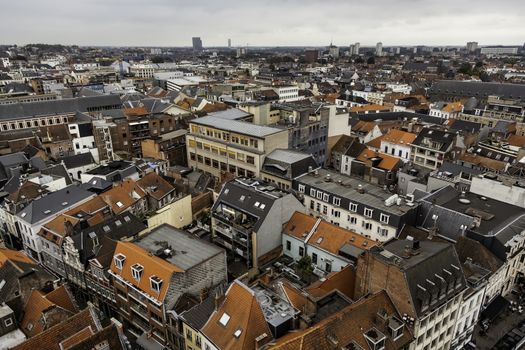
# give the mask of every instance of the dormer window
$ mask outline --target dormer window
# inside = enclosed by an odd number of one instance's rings
[[[234,335],[235,338],[239,338],[240,337],[242,333],[242,328],[241,330],[240,328],[236,330],[233,335]]]
[[[118,268],[116,269],[122,270],[126,257],[122,254],[118,253],[120,254],[115,255],[114,258],[115,266]]]
[[[132,275],[135,280],[140,281],[141,276],[143,272],[144,268],[143,266],[137,263],[131,266]]]
[[[219,322],[222,326],[226,327],[226,326],[228,323],[230,319],[230,317],[227,313],[223,313],[219,320]]]
[[[403,336],[403,324],[398,318],[394,317],[393,317],[389,320],[388,325],[389,329],[392,340],[396,340]]]
[[[159,277],[155,276],[151,276],[150,279],[151,289],[157,293],[160,293],[161,288],[163,281]]]
[[[381,350],[385,349],[385,344],[386,336],[381,332],[374,327],[364,333],[364,336],[372,350]]]

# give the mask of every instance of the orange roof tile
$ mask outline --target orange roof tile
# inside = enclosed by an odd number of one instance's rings
[[[108,204],[104,202],[104,201],[100,196],[96,196],[88,201],[78,206],[77,206],[65,213],[66,215],[71,216],[78,217],[78,214],[87,213],[85,214],[93,215],[98,212],[103,210],[108,207]]]
[[[513,146],[517,147],[521,147],[525,146],[525,136],[515,135],[511,135],[507,140],[508,143]]]
[[[342,269],[342,270],[330,273],[324,280],[319,280],[314,283],[305,289],[311,295],[317,298],[320,298],[333,291],[338,290],[352,300],[354,298],[354,294],[355,280],[356,276],[354,268],[352,265],[349,265]]]
[[[139,180],[138,179],[137,183],[143,191],[147,193],[157,200],[160,200],[171,192],[175,190],[175,187],[168,182],[155,172],[151,172]]]
[[[350,108],[350,112],[356,112],[377,111],[391,111],[392,107],[382,105],[374,104],[367,104],[369,105],[355,106]]]
[[[310,350],[344,348],[343,347],[355,344],[364,349],[368,349],[369,345],[364,335],[370,329],[375,328],[386,335],[385,349],[389,350],[402,348],[410,343],[413,338],[409,329],[404,325],[402,336],[394,340],[391,336],[387,324],[377,322],[377,315],[379,311],[386,313],[388,318],[394,316],[400,318],[393,303],[384,290],[367,298],[363,298],[340,311],[312,326],[304,330],[289,333],[275,341],[268,349],[275,350]]]
[[[293,236],[304,241],[310,233],[312,234],[308,239],[308,244],[337,255],[341,247],[347,244],[366,250],[378,243],[359,234],[330,223],[324,220],[315,218],[306,214],[299,212],[295,212],[283,229],[283,233]],[[314,232],[311,232],[314,227],[318,220],[320,221]]]
[[[365,144],[368,146],[376,149],[380,149],[381,147],[381,143],[385,136],[386,135],[382,135],[372,140]]]
[[[69,337],[64,340],[59,344],[61,348],[65,350],[69,349],[80,342],[86,339],[87,339],[94,334],[93,329],[89,326],[88,326],[73,335]]]
[[[122,271],[118,269],[115,264],[115,259],[113,259],[110,268],[113,273],[120,276],[144,292],[152,296],[158,300],[163,301],[166,295],[173,273],[183,272],[183,269],[159,257],[152,255],[147,251],[135,244],[130,242],[125,242],[119,241],[116,246],[114,255],[124,254],[125,258]],[[160,293],[158,293],[151,288],[150,277],[157,276],[164,282],[161,285]],[[140,280],[138,282],[133,276],[131,266],[137,263],[144,267]]]
[[[463,108],[463,104],[460,102],[453,102],[445,105],[442,110],[443,112],[447,112],[451,113],[456,112],[461,112]]]
[[[253,291],[239,281],[234,281],[231,285],[226,293],[224,301],[218,309],[214,311],[201,331],[219,348],[223,350],[250,350],[255,349],[256,339],[266,333],[266,337],[258,344],[263,345],[271,340],[272,335],[261,308]],[[220,319],[227,320],[225,323],[220,323]]]
[[[506,162],[493,159],[475,154],[467,153],[463,153],[459,158],[459,160],[465,162],[479,166],[483,168],[488,169],[502,171],[505,169],[508,163]]]
[[[13,350],[61,350],[59,345],[61,341],[73,335],[89,325],[94,329],[97,329],[98,320],[96,318],[94,311],[89,307],[76,314],[64,321],[27,340],[21,344],[13,348]]]
[[[391,129],[384,135],[383,136],[383,140],[387,142],[404,145],[409,145],[416,139],[417,135],[412,133],[403,131],[398,129]]]
[[[73,300],[72,296],[64,285],[63,285],[51,292],[45,295],[45,298],[51,302],[61,307],[66,310],[70,311],[72,313],[78,312],[78,309]]]
[[[144,192],[133,180],[129,179],[125,180],[108,191],[105,192],[100,195],[107,204],[111,206],[112,210],[115,214],[119,214],[123,212],[133,205],[139,200],[145,197],[146,194]]]
[[[293,286],[289,281],[285,280],[280,284],[289,302],[297,309],[303,311],[304,307],[307,305],[308,301],[306,294],[301,291],[294,286]]]
[[[25,252],[13,250],[5,248],[0,248],[0,267],[4,266],[4,264],[8,261],[14,262],[15,266],[17,262],[22,263],[34,265],[36,265],[37,264],[24,253]]]
[[[56,306],[55,304],[47,299],[42,292],[36,290],[32,290],[24,309],[25,313],[23,318],[20,324],[20,327],[27,337],[32,337],[40,333],[45,329],[43,324],[40,321],[44,312],[49,309]]]
[[[362,162],[369,166],[372,166],[372,162],[371,159],[378,157],[382,159],[376,167],[386,170],[393,170],[401,161],[401,159],[387,154],[374,151],[369,149],[366,149],[361,152],[361,154],[355,159]]]

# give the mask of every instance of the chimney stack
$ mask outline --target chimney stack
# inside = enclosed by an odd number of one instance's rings
[[[215,311],[217,311],[219,309],[223,302],[225,297],[223,293],[221,288],[220,288],[215,291],[215,302],[214,300],[215,306]]]

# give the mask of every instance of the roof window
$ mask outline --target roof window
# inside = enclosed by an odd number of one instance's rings
[[[230,317],[227,313],[223,313],[223,314],[219,320],[219,323],[223,326],[225,327],[228,323],[230,319]]]

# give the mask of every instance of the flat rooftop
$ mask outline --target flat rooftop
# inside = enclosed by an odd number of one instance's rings
[[[187,270],[223,252],[222,249],[182,230],[177,229],[169,225],[165,224],[158,227],[142,238],[134,243],[153,254],[163,258],[167,261],[184,270]],[[168,255],[163,255],[166,248],[172,252]]]
[[[286,130],[272,127],[258,125],[247,122],[240,121],[227,119],[211,116],[205,116],[205,117],[194,119],[190,121],[190,123],[197,124],[223,130],[254,137],[263,138],[267,136],[281,132],[286,132]]]
[[[381,187],[374,185],[362,180],[325,169],[318,169],[318,175],[311,173],[306,174],[298,178],[297,181],[340,197],[347,198],[351,201],[358,202],[365,205],[398,215],[403,215],[415,207],[409,205],[404,201],[399,205],[395,204],[391,206],[385,205],[385,200],[394,194],[385,190]],[[359,188],[364,189],[363,193],[360,192]],[[331,181],[326,181],[328,176]]]

